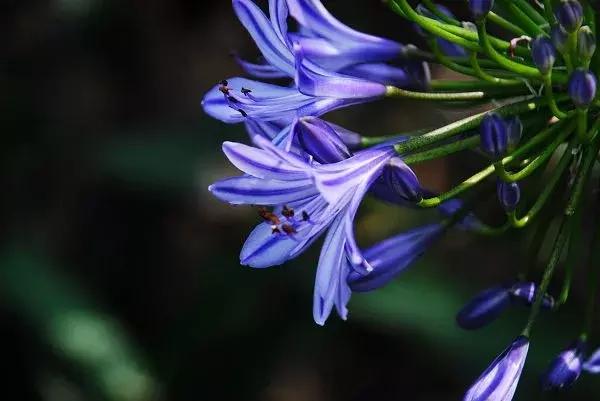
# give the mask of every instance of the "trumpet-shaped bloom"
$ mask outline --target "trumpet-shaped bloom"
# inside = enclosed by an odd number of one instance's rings
[[[524,336],[519,336],[514,340],[512,344],[499,355],[470,388],[464,397],[464,401],[511,401],[516,390],[526,358],[529,346],[529,339]]]
[[[393,146],[380,146],[358,152],[351,157],[336,163],[322,165],[294,153],[282,150],[263,137],[258,135],[255,139],[260,148],[229,142],[224,143],[223,149],[230,162],[246,174],[217,182],[208,188],[218,198],[233,204],[272,206],[273,210],[260,209],[259,213],[266,221],[254,229],[241,251],[241,263],[260,268],[281,264],[305,250],[324,230],[328,231],[321,253],[315,281],[314,302],[314,318],[317,323],[323,324],[335,305],[342,319],[347,315],[346,305],[351,294],[346,279],[351,269],[359,269],[365,272],[373,270],[356,244],[353,231],[353,221],[361,201],[374,179],[380,175],[384,166],[394,154]]]

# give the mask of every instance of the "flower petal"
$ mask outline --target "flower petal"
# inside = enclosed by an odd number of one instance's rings
[[[294,43],[294,51],[296,58],[296,68],[295,81],[299,91],[304,94],[309,96],[326,97],[370,100],[384,96],[386,92],[386,88],[383,84],[336,73],[325,70],[305,59],[300,44]]]
[[[277,68],[269,64],[263,64],[253,63],[242,59],[235,54],[235,59],[237,63],[241,66],[244,71],[252,76],[258,78],[267,79],[271,79],[284,78],[289,76]]]
[[[235,205],[277,205],[305,199],[312,197],[318,194],[314,186],[310,180],[284,181],[266,180],[250,176],[242,176],[225,179],[217,182],[213,184],[208,188],[211,193],[219,199]]]
[[[256,148],[243,144],[232,142],[225,142],[223,145],[223,151],[233,165],[242,171],[257,178],[286,181],[304,179],[310,177],[306,170],[307,165],[294,164],[295,161],[291,153],[286,160],[279,157],[273,157],[273,149],[267,150]],[[255,138],[257,143],[267,140],[260,137]]]
[[[316,323],[323,326],[335,304],[336,305],[341,317],[345,319],[346,313],[346,304],[349,299],[349,293],[345,283],[345,279],[340,280],[349,269],[348,262],[345,255],[344,248],[345,241],[343,217],[340,215],[333,222],[326,237],[322,248],[316,275],[315,282],[313,308],[313,316]]]
[[[302,26],[308,27],[312,33],[336,43],[336,45],[349,47],[354,46],[362,47],[363,61],[384,61],[397,57],[401,54],[403,47],[399,44],[393,41],[370,35],[359,32],[343,24],[327,11],[327,10],[319,0],[287,0],[290,13],[298,22]]]
[[[233,0],[233,7],[240,21],[248,31],[259,49],[267,61],[272,65],[290,76],[294,76],[294,59],[292,54],[284,41],[280,38],[281,32],[276,32],[268,18],[264,14],[260,8],[252,0]]]

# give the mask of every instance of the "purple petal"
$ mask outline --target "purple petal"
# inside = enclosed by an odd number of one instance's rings
[[[269,64],[262,64],[252,63],[247,61],[240,58],[236,55],[234,55],[236,62],[242,67],[244,71],[252,76],[257,78],[268,79],[275,79],[288,77],[288,75],[277,68]]]
[[[408,87],[412,86],[413,82],[412,76],[408,74],[404,68],[397,67],[382,63],[370,63],[368,64],[356,64],[341,70],[340,73],[354,77],[366,79],[386,85],[392,85],[400,87]]]
[[[259,49],[267,61],[272,65],[290,76],[294,76],[294,59],[292,54],[284,41],[280,38],[281,32],[276,32],[271,23],[258,6],[252,0],[233,0],[233,7],[240,21],[248,31]]]
[[[345,239],[343,218],[340,214],[333,222],[326,237],[322,248],[316,275],[315,282],[313,308],[313,316],[316,323],[323,326],[335,304],[341,316],[345,320],[347,311],[346,304],[348,302],[350,293],[345,282],[345,275],[349,270],[348,264],[344,250]]]
[[[378,83],[335,73],[327,71],[306,60],[303,55],[300,45],[296,43],[294,47],[296,58],[296,71],[295,80],[299,91],[305,95],[323,97],[371,100],[385,95],[386,91],[385,85]]]
[[[526,358],[529,346],[529,340],[523,336],[519,336],[499,357],[498,356],[468,391],[464,397],[464,401],[511,401],[516,389]]]
[[[284,43],[289,47],[288,32],[287,20],[289,13],[287,4],[287,0],[269,0],[269,7],[270,19],[273,27],[280,40]]]
[[[600,373],[600,348],[599,348],[587,359],[583,366],[583,369],[587,372],[592,374],[596,374]]]
[[[299,161],[290,154],[285,160],[279,157],[288,156],[283,153],[274,157],[273,149],[268,150],[255,148],[247,145],[233,142],[225,142],[223,145],[223,151],[233,165],[242,171],[257,178],[288,181],[293,180],[300,180],[309,178],[309,174],[306,170],[309,165],[301,165]],[[260,140],[267,141],[259,137],[255,138],[257,144]]]
[[[350,157],[350,152],[340,137],[330,125],[323,120],[313,117],[305,117],[298,120],[292,127],[292,134],[296,139],[303,150],[313,157],[315,161],[322,164],[333,163],[341,161]]]
[[[443,226],[436,224],[426,225],[385,240],[371,247],[364,251],[364,257],[369,263],[372,268],[371,272],[365,275],[357,272],[351,272],[348,278],[351,289],[356,292],[364,292],[373,290],[384,286],[413,263],[416,259],[420,257],[431,244],[434,241],[440,236],[443,231]]]
[[[219,199],[235,205],[277,205],[305,199],[312,197],[318,194],[310,179],[291,181],[286,181],[266,180],[249,176],[241,176],[224,179],[213,184],[208,188],[211,193]]]
[[[372,182],[380,173],[384,165],[395,153],[393,147],[374,147],[357,153],[352,157],[341,162],[327,165],[315,166],[314,171],[315,182],[321,194],[330,204],[335,205],[348,193],[353,191],[366,181]]]
[[[291,14],[298,22],[301,26],[308,27],[311,32],[323,38],[336,43],[336,45],[343,47],[359,46],[362,50],[363,56],[363,62],[372,61],[384,61],[397,57],[401,54],[403,47],[399,44],[393,41],[370,35],[359,32],[343,24],[330,14],[319,0],[288,0],[287,2]]]
[[[246,129],[251,140],[257,136],[263,137],[271,141],[275,139],[279,135],[281,131],[281,127],[276,124],[272,122],[266,122],[258,120],[250,119],[246,119],[245,122]]]

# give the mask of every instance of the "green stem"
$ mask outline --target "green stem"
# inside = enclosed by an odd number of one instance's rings
[[[565,215],[573,215],[578,205],[579,200],[582,195],[590,173],[595,162],[600,148],[600,140],[596,135],[596,134],[600,128],[600,118],[594,124],[588,135],[594,138],[592,144],[586,146],[584,151],[583,160],[581,164],[580,171],[575,180],[573,187],[571,198],[565,210]]]
[[[571,150],[572,146],[569,145],[564,152],[559,163],[554,170],[550,179],[544,187],[542,192],[530,209],[523,217],[519,218],[516,217],[516,212],[512,212],[508,214],[509,220],[514,227],[520,228],[524,227],[533,220],[542,209],[549,198],[556,188],[560,180],[570,163],[572,156]]]
[[[591,138],[591,134],[589,137],[587,132],[588,110],[586,109],[577,109],[577,132],[579,140],[583,143],[588,142]]]
[[[432,0],[423,0],[422,3],[438,18],[445,23],[457,26],[460,26],[460,22],[453,18],[440,11],[438,7],[434,4]]]
[[[559,119],[563,119],[567,117],[567,114],[560,110],[555,99],[553,91],[552,72],[550,71],[549,73],[544,75],[544,79],[545,95],[548,102],[549,107],[553,114]]]
[[[523,335],[529,337],[531,332],[532,327],[539,313],[543,298],[547,291],[555,270],[555,269],[559,262],[564,249],[570,235],[572,229],[572,225],[570,220],[570,216],[563,216],[557,237],[556,237],[553,250],[543,275],[541,283],[536,294],[535,300],[530,313],[528,321],[523,331]]]
[[[551,25],[555,22],[555,18],[552,7],[552,0],[544,0],[544,10],[546,15],[546,19]]]
[[[361,137],[361,141],[360,146],[364,147],[368,147],[386,142],[402,136],[410,137],[414,137],[426,133],[430,131],[429,129],[421,129],[419,130],[412,131],[396,134],[379,136],[371,137]]]
[[[493,12],[489,12],[487,17],[489,21],[517,35],[517,36],[521,36],[526,35],[526,32],[520,27],[514,24]]]
[[[512,14],[512,15],[521,27],[523,27],[527,32],[527,34],[534,37],[545,33],[536,22],[531,19],[527,13],[514,2],[514,0],[502,0],[505,9]]]
[[[480,44],[486,54],[493,60],[503,67],[509,70],[519,74],[527,78],[536,80],[543,81],[543,76],[537,68],[531,67],[511,60],[498,53],[492,46],[488,37],[485,25],[485,20],[477,22]]]
[[[407,0],[391,0],[389,3],[393,11],[398,13],[416,23],[425,30],[451,42],[458,44],[470,50],[480,51],[482,50],[478,42],[478,37],[477,33],[465,28],[447,24],[418,14],[410,5]],[[511,47],[511,43],[490,36],[489,40],[492,46],[496,47],[502,51],[508,51]],[[515,50],[518,55],[525,57],[530,57],[530,52],[526,49],[518,46]]]
[[[455,153],[468,149],[472,149],[478,146],[480,141],[479,136],[475,136],[461,140],[423,152],[409,155],[403,158],[403,161],[407,164],[412,165],[435,159],[440,158]]]
[[[411,91],[392,86],[387,86],[386,89],[385,97],[392,98],[404,98],[417,100],[434,101],[444,101],[467,100],[476,100],[486,98],[487,94],[483,91],[461,92],[442,92],[438,93],[426,92],[421,92]]]
[[[473,91],[477,90],[484,91],[492,91],[498,89],[498,85],[487,81],[477,80],[467,80],[463,81],[455,80],[430,80],[430,89],[437,91]],[[516,81],[510,85],[505,85],[502,89],[504,92],[508,86],[514,87],[515,89],[522,88],[525,84],[521,81],[514,80]]]
[[[514,85],[518,84],[523,85],[521,81],[509,79],[504,79],[493,76],[482,70],[478,62],[477,53],[472,52],[470,57],[471,61],[471,65],[475,73],[475,75],[484,80],[498,85]]]
[[[436,207],[441,203],[456,196],[461,193],[470,189],[494,173],[495,169],[494,163],[475,174],[447,192],[435,197],[424,199],[417,205],[424,208]],[[510,155],[501,160],[501,164],[506,165],[512,163],[520,157],[528,153],[533,148],[550,136],[554,132],[550,130],[546,130],[537,135],[524,145],[517,149]],[[396,151],[400,145],[401,146],[407,142],[396,146]],[[415,139],[423,138],[423,136],[420,137]]]
[[[588,266],[588,303],[586,309],[583,331],[583,335],[587,337],[591,334],[594,318],[594,312],[597,299],[597,292],[600,279],[600,225],[598,225],[599,217],[598,219],[599,214],[597,213],[593,241],[592,241],[590,262]]]
[[[551,144],[542,151],[534,160],[521,170],[515,173],[509,173],[505,170],[504,163],[500,162],[494,163],[494,167],[496,168],[496,172],[501,179],[506,182],[515,182],[523,180],[545,163],[553,154],[560,144],[564,142],[568,136],[572,133],[575,128],[575,122],[571,121],[565,128],[563,124],[558,123],[548,129],[543,133],[538,135],[537,137],[553,136],[558,131],[559,133]]]
[[[546,99],[534,99],[514,103],[499,107],[491,111],[484,112],[471,116],[465,118],[417,137],[408,140],[395,146],[396,152],[402,155],[450,138],[455,135],[474,128],[478,127],[482,120],[488,113],[493,112],[497,113],[503,116],[509,116],[535,110],[539,107],[546,104]]]

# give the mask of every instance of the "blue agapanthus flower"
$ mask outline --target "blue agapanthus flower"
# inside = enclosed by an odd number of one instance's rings
[[[597,11],[591,2],[574,0],[528,2],[517,0],[502,8],[493,1],[468,1],[469,21],[461,21],[452,6],[427,1],[414,7],[409,0],[389,0],[384,3],[413,26],[430,49],[418,49],[411,45],[357,31],[335,18],[319,0],[269,0],[265,11],[254,0],[232,0],[233,9],[261,53],[261,62],[236,59],[249,78],[235,77],[222,80],[205,94],[201,105],[206,113],[226,123],[244,123],[251,143],[224,142],[223,153],[243,174],[216,182],[208,188],[218,198],[231,204],[255,206],[262,221],[251,232],[241,250],[240,263],[256,268],[276,267],[301,254],[320,237],[324,238],[314,280],[313,319],[322,326],[334,308],[346,320],[351,293],[375,291],[401,275],[448,231],[456,228],[493,237],[514,229],[537,228],[529,247],[532,256],[526,270],[507,269],[504,280],[479,293],[458,312],[456,320],[460,327],[473,330],[489,325],[514,306],[529,308],[529,317],[520,334],[467,391],[464,401],[512,401],[527,355],[530,335],[541,312],[559,310],[568,300],[572,280],[574,259],[565,256],[575,248],[576,232],[594,231],[592,250],[600,248],[600,229],[594,218],[599,212],[586,210],[585,196],[596,196],[599,186],[594,174],[600,148],[600,100],[597,95],[600,58],[596,51]],[[394,98],[408,98],[410,107],[397,110],[404,119],[411,117],[413,102],[427,101],[480,112],[435,129],[369,137],[324,120],[327,113],[354,105]],[[358,208],[368,195],[408,210],[435,208],[441,213],[437,220],[394,235],[363,249],[354,236]],[[581,372],[600,373],[600,350],[588,356],[583,343],[590,344],[600,267],[593,250],[590,261],[588,302],[578,343],[558,355],[543,376],[542,387],[556,389],[571,386]],[[424,188],[412,165],[470,151],[479,160],[480,168],[440,194]],[[467,77],[439,81],[430,77],[429,62]],[[485,224],[477,213],[491,204],[504,221],[497,226]],[[554,287],[556,269],[567,260],[561,284]],[[489,32],[504,32],[502,38]]]

